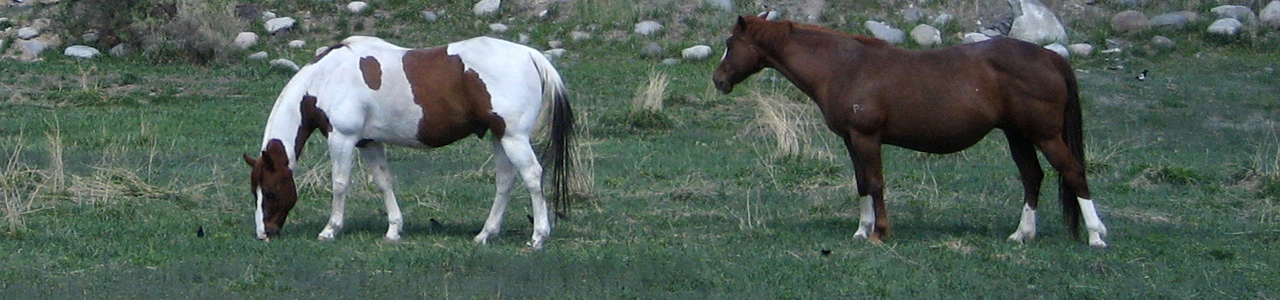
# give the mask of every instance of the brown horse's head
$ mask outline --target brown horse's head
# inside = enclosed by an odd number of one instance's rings
[[[726,40],[726,51],[722,60],[713,75],[713,81],[717,89],[726,94],[732,92],[734,86],[750,76],[762,70],[766,65],[766,53],[761,47],[755,36],[747,31],[765,20],[754,16],[740,16],[732,28],[731,36]]]
[[[272,139],[262,153],[260,158],[255,159],[246,154],[243,155],[245,162],[252,167],[250,178],[251,190],[256,200],[255,216],[256,234],[258,239],[265,240],[278,234],[284,223],[288,214],[297,201],[297,192],[288,158],[285,152],[285,147],[280,140]]]

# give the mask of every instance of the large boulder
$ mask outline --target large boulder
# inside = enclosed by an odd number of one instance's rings
[[[1232,18],[1222,18],[1212,23],[1207,30],[1209,33],[1223,35],[1232,36],[1236,35],[1243,26],[1243,23],[1236,19]]]
[[[941,36],[941,32],[935,27],[925,24],[919,24],[911,31],[911,35],[914,41],[919,45],[929,47],[941,44],[942,41]]]
[[[1169,13],[1158,15],[1149,19],[1147,26],[1158,29],[1164,28],[1173,29],[1181,29],[1186,27],[1192,20],[1188,18],[1188,13],[1194,16],[1194,13],[1186,12],[1180,12],[1176,13]]]
[[[100,51],[95,48],[89,46],[81,45],[73,45],[64,49],[64,55],[71,57],[78,58],[93,58],[100,55]]]
[[[1112,17],[1111,24],[1113,30],[1119,33],[1129,33],[1141,31],[1147,28],[1149,21],[1145,14],[1141,12],[1133,10],[1128,10],[1119,13]]]
[[[1275,29],[1280,29],[1280,1],[1272,1],[1259,12],[1259,21],[1265,26]]]
[[[360,13],[367,9],[368,5],[369,4],[363,1],[353,1],[348,4],[347,7],[348,10],[353,13]]]
[[[1237,5],[1221,5],[1211,9],[1211,12],[1215,13],[1219,18],[1233,18],[1245,24],[1250,24],[1256,21],[1256,16],[1253,10],[1245,6]]]
[[[269,20],[264,23],[264,27],[268,33],[273,34],[283,31],[286,31],[290,29],[296,24],[296,20],[290,17],[280,17],[278,18],[274,18]]]
[[[233,41],[233,45],[242,49],[246,49],[257,44],[258,38],[257,34],[252,32],[241,32],[235,37]]]
[[[1037,0],[1008,0],[1009,5],[1013,8],[1015,17],[1008,35],[1013,38],[1039,44],[1058,42],[1066,42],[1068,39],[1065,28],[1054,13],[1046,6]]]
[[[884,40],[892,44],[897,44],[903,42],[905,39],[905,33],[901,30],[890,26],[884,23],[872,20],[868,20],[863,25],[870,31],[874,37]]]

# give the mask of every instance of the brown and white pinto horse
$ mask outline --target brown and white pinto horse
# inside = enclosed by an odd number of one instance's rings
[[[277,235],[298,198],[292,172],[310,134],[317,129],[326,136],[332,163],[332,212],[326,227],[319,233],[319,240],[333,240],[344,224],[343,216],[355,148],[359,148],[385,203],[389,226],[384,239],[398,241],[404,221],[394,194],[383,148],[384,143],[418,148],[441,147],[471,135],[493,134],[492,147],[496,171],[497,192],[488,219],[474,241],[482,244],[499,233],[502,217],[518,174],[531,194],[534,228],[529,247],[540,249],[552,230],[542,183],[542,170],[530,142],[544,99],[550,100],[550,140],[546,154],[551,164],[550,184],[554,185],[556,208],[565,209],[568,203],[566,178],[570,169],[569,153],[574,120],[565,88],[557,71],[540,52],[524,46],[484,36],[429,49],[406,49],[373,37],[353,36],[324,51],[290,80],[277,99],[266,123],[260,159],[244,155],[244,160],[252,167],[251,187],[257,201],[255,216],[257,238],[265,240]]]
[[[828,29],[785,21],[775,22],[751,16],[739,17],[728,40],[726,53],[712,78],[718,90],[729,94],[735,85],[766,67],[776,69],[818,105],[830,130],[842,137],[855,166],[858,196],[862,199],[859,227],[854,236],[879,241],[890,232],[885,202],[881,155],[882,143],[930,153],[953,153],[974,145],[996,127],[1004,132],[1023,184],[1025,201],[1019,227],[1008,239],[1020,242],[1034,238],[1038,192],[1043,176],[1036,152],[1038,148],[1060,175],[1060,194],[1065,220],[1077,238],[1082,217],[1087,229],[1090,246],[1105,247],[1106,230],[1093,205],[1085,177],[1081,111],[1075,76],[1066,59],[1037,45],[1005,38],[929,51],[910,51],[890,46],[882,40],[846,34]]]

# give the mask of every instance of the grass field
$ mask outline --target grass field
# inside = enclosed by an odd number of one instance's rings
[[[322,138],[314,139],[301,161],[302,198],[280,237],[266,244],[253,238],[252,205],[242,153],[256,153],[269,108],[290,74],[252,63],[210,65],[154,64],[136,58],[81,61],[49,56],[41,63],[0,62],[0,152],[4,159],[0,198],[4,203],[0,256],[0,298],[587,298],[1005,298],[1280,299],[1280,149],[1279,54],[1250,47],[1209,43],[1190,51],[1127,57],[1122,71],[1108,55],[1073,59],[1081,83],[1091,186],[1110,232],[1107,249],[1093,249],[1067,235],[1059,220],[1054,177],[1046,180],[1038,238],[1025,245],[1004,240],[1017,227],[1021,190],[1002,136],[994,134],[965,153],[929,156],[887,146],[885,160],[894,235],[879,245],[851,238],[858,225],[850,164],[841,144],[823,127],[815,109],[787,82],[751,79],[729,96],[713,92],[709,80],[715,61],[666,66],[630,56],[646,41],[634,39],[587,45],[556,63],[568,83],[583,133],[584,153],[593,167],[591,195],[558,225],[545,251],[533,252],[523,246],[530,233],[527,194],[517,191],[502,235],[483,247],[471,243],[489,208],[494,186],[487,142],[470,139],[430,152],[390,147],[389,156],[406,222],[403,242],[382,242],[386,224],[374,187],[362,182],[348,203],[347,227],[336,242],[315,241],[329,214],[328,169]],[[759,98],[774,97],[795,116],[799,149],[781,156],[770,125],[757,119]],[[661,111],[637,116],[632,103],[652,74],[665,74],[670,81]],[[425,46],[467,36],[460,30],[417,45]],[[1150,69],[1150,81],[1131,79],[1141,69]],[[721,35],[704,37],[719,51]],[[723,29],[729,21],[706,25]]]

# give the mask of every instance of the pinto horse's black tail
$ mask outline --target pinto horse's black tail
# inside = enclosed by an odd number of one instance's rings
[[[1085,146],[1083,139],[1082,109],[1078,91],[1078,82],[1073,70],[1064,58],[1054,55],[1056,64],[1065,81],[1067,97],[1064,109],[1062,136],[1072,156],[1077,160],[1080,165],[1082,176],[1086,173]],[[1079,239],[1081,226],[1082,214],[1078,196],[1068,184],[1065,174],[1059,173],[1059,188],[1060,200],[1063,211],[1064,223],[1074,238]]]
[[[568,216],[570,207],[570,203],[574,196],[572,180],[574,168],[573,150],[577,147],[574,141],[574,130],[575,118],[569,102],[568,92],[559,74],[545,57],[538,55],[531,56],[542,78],[543,84],[543,101],[550,101],[550,118],[548,124],[550,128],[549,141],[545,145],[543,152],[543,161],[549,165],[550,175],[547,179],[549,184],[552,188],[551,203],[557,215]]]

